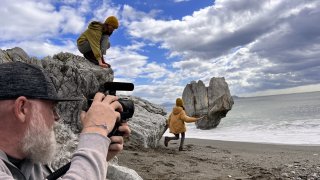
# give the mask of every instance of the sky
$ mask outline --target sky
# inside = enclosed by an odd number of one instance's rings
[[[114,81],[123,82],[131,82],[135,84],[135,90],[129,94],[143,98],[157,104],[174,103],[177,97],[181,97],[184,88],[189,82],[201,80],[208,86],[211,77],[224,77],[229,86],[232,95],[241,96],[253,96],[316,91],[320,91],[320,0],[214,0],[137,0],[133,1],[115,0],[23,0],[1,0],[0,13],[0,49],[4,50],[19,46],[26,51],[29,56],[40,59],[46,56],[52,56],[60,52],[69,52],[81,56],[76,46],[76,41],[80,34],[85,31],[90,21],[98,21],[103,22],[110,14],[119,18],[120,26],[110,38],[111,47],[105,56],[106,61],[112,65],[115,77]]]

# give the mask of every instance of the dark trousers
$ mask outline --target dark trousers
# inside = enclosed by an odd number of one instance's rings
[[[179,149],[183,149],[184,142],[185,138],[185,132],[181,133],[181,139]],[[179,138],[179,134],[175,134],[174,133],[175,137],[165,137],[169,143],[170,140],[178,140]]]
[[[93,51],[89,51],[89,52],[84,53],[84,57],[91,62],[96,65],[100,65],[99,64],[95,57],[93,53]]]

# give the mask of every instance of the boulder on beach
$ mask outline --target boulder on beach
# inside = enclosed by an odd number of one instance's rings
[[[223,77],[212,77],[207,88],[204,83],[200,80],[197,82],[193,81],[185,86],[182,97],[184,101],[184,105],[188,116],[198,116],[196,117],[204,116],[204,118],[196,122],[197,128],[202,129],[210,129],[214,128],[218,126],[222,118],[226,116],[227,112],[231,110],[234,103],[233,99],[230,93],[228,85]]]

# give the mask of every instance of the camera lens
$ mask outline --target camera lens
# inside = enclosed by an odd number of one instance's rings
[[[123,110],[124,111],[120,113],[121,115],[121,120],[125,120],[131,118],[133,116],[134,112],[134,105],[133,101],[127,98],[121,98],[117,101],[122,105]]]

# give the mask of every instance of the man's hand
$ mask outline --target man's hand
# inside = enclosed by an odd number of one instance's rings
[[[98,133],[103,135],[106,136],[111,132],[115,125],[116,120],[120,120],[120,113],[118,113],[123,111],[121,104],[117,101],[119,97],[108,95],[106,96],[102,93],[97,93],[94,98],[91,106],[87,112],[82,111],[81,115],[81,119],[83,127],[83,128],[82,132],[86,133],[90,132],[91,133]]]
[[[123,150],[123,146],[124,142],[123,137],[129,137],[131,131],[127,123],[122,123],[120,127],[119,125],[118,131],[122,132],[124,136],[112,136],[110,137],[111,141],[111,143],[109,147],[109,150],[107,156],[107,161],[111,160],[114,157],[120,152]]]

